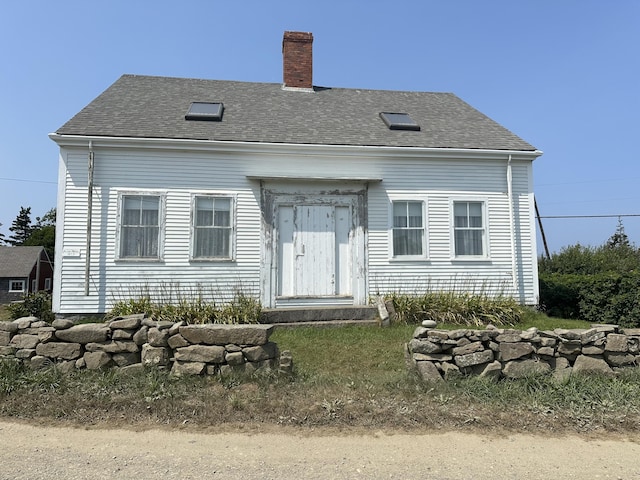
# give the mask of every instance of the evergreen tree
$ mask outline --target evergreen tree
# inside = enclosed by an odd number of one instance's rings
[[[610,248],[627,248],[631,246],[628,237],[625,232],[621,217],[619,217],[617,226],[616,231],[607,241],[606,246]]]
[[[4,233],[0,232],[0,245],[3,245],[6,241]],[[2,223],[0,223],[0,228],[2,225]]]
[[[29,238],[34,228],[32,224],[30,215],[31,211],[31,207],[26,207],[28,208],[21,207],[20,212],[9,229],[13,233],[6,242],[13,246],[20,246]]]

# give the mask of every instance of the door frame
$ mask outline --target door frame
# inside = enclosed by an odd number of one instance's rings
[[[367,212],[367,184],[346,184],[333,182],[320,184],[316,181],[295,184],[283,182],[271,183],[261,182],[262,249],[261,262],[261,303],[269,308],[304,305],[364,305],[368,304],[367,291],[367,263],[366,252]],[[296,301],[276,300],[278,288],[278,211],[281,206],[293,206],[298,204],[313,205],[321,205],[350,206],[352,224],[350,233],[351,251],[351,264],[352,298],[337,297],[304,297]]]

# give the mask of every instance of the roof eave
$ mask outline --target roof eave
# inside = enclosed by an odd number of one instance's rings
[[[115,137],[61,134],[57,133],[50,133],[48,137],[62,147],[86,147],[91,141],[94,148],[154,148],[163,147],[169,149],[212,151],[239,151],[256,153],[265,152],[273,153],[281,151],[320,155],[332,152],[347,156],[351,155],[384,156],[397,155],[405,157],[453,157],[476,158],[499,157],[528,160],[533,160],[544,153],[539,150],[447,148],[394,146],[348,145],[312,144],[252,142],[209,140],[177,139],[136,137]]]

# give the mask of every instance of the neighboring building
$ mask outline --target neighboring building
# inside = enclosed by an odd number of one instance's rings
[[[53,266],[43,246],[18,246],[12,247],[0,246],[0,305],[20,300],[25,294],[43,290],[52,291]]]
[[[61,314],[106,312],[114,301],[147,290],[175,297],[175,292],[213,292],[230,295],[237,288],[260,299],[265,307],[366,304],[375,294],[445,289],[507,294],[526,304],[538,303],[532,164],[541,152],[452,94],[315,87],[312,80],[312,34],[286,31],[283,42],[284,84],[256,83],[124,75],[50,137],[60,146],[60,158],[54,311]]]

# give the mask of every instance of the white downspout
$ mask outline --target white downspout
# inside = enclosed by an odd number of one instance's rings
[[[91,253],[92,218],[93,183],[94,169],[94,154],[92,141],[89,141],[88,175],[87,206],[87,222],[86,239],[85,268],[84,291],[85,296],[89,296],[90,269]]]
[[[512,171],[512,155],[509,154],[507,166],[507,191],[509,206],[510,238],[511,236],[511,253],[512,275],[512,280],[513,288],[517,291],[518,286],[517,283],[517,265],[516,250],[515,227],[514,225],[515,221],[513,198],[513,189],[512,184],[513,180]]]

